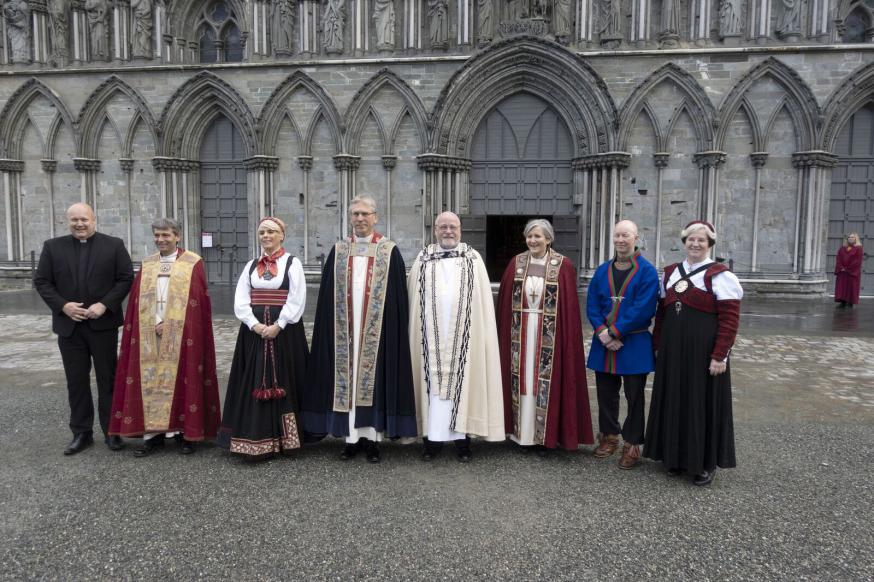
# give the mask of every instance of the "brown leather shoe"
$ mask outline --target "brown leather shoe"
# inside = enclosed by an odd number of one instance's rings
[[[623,446],[622,455],[618,463],[619,467],[622,469],[632,469],[639,461],[641,454],[639,445],[630,444],[626,442]]]
[[[605,458],[610,456],[615,452],[618,447],[619,441],[618,435],[609,435],[599,434],[599,444],[594,453],[595,458]]]

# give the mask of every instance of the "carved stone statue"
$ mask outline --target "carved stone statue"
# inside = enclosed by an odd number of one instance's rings
[[[430,41],[431,48],[447,48],[449,31],[448,28],[448,5],[447,0],[428,0],[428,6]]]
[[[6,32],[8,40],[10,62],[15,63],[30,63],[30,9],[27,0],[9,0],[2,9],[6,22]]]
[[[801,0],[781,0],[782,6],[782,10],[776,27],[776,31],[781,38],[800,35],[801,25],[801,12],[802,4]]]
[[[152,38],[153,28],[153,0],[131,0],[131,9],[133,25],[132,51],[133,57],[151,59],[153,56],[153,42]]]
[[[394,0],[374,0],[373,18],[375,26],[377,43],[377,48],[381,50],[394,48],[395,42],[395,15]]]
[[[346,16],[344,0],[326,0],[322,21],[323,35],[323,44],[328,54],[339,54],[343,52],[343,33]]]
[[[89,28],[89,34],[91,46],[91,56],[92,60],[107,60],[109,56],[107,28],[108,4],[107,0],[85,0],[85,9],[87,16]]]
[[[55,64],[62,66],[66,64],[68,53],[68,30],[69,0],[48,0],[47,5],[47,9],[49,20],[49,35],[51,43],[52,55],[52,59]]]
[[[507,0],[505,16],[505,20],[510,21],[517,21],[529,17],[529,11],[528,0]]]
[[[481,45],[489,42],[493,37],[493,24],[492,20],[493,8],[493,0],[478,0],[477,4],[478,14],[478,23],[477,36]]]
[[[727,36],[736,36],[741,34],[741,0],[720,0],[719,11],[719,28],[720,36],[724,38]]]
[[[554,0],[552,17],[553,25],[553,32],[556,38],[561,39],[565,38],[571,35],[572,29],[572,0]]]
[[[620,0],[599,0],[598,5],[599,10],[598,29],[599,34],[602,38],[609,37],[614,37],[621,34],[621,4]]]
[[[273,50],[276,55],[288,55],[293,54],[293,49],[294,5],[292,0],[274,0],[271,23],[271,31]]]

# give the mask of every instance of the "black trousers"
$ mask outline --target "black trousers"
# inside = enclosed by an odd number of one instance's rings
[[[619,375],[600,372],[596,372],[597,397],[599,409],[599,429],[602,434],[622,434],[624,441],[631,444],[640,444],[644,443],[645,416],[644,412],[645,404],[645,394],[644,390],[648,374]],[[618,421],[619,409],[619,389],[623,384],[627,406],[627,415],[621,429]]]
[[[58,343],[65,371],[70,409],[70,429],[75,434],[93,431],[94,407],[90,384],[90,374],[93,361],[98,391],[98,417],[104,435],[108,434],[109,420],[112,402],[112,394],[117,361],[118,329],[94,331],[85,323],[78,323],[70,337],[58,337]]]

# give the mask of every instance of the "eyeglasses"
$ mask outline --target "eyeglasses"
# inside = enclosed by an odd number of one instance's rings
[[[350,212],[351,216],[356,218],[361,217],[368,217],[368,216],[376,214],[375,212],[353,211],[355,212]]]

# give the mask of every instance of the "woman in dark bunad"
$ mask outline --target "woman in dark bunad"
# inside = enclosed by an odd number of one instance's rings
[[[861,274],[864,254],[858,233],[849,233],[846,237],[846,241],[839,250],[836,257],[835,272],[835,289],[834,300],[839,304],[839,308],[850,308],[859,303],[861,282]]]
[[[695,485],[703,486],[711,483],[717,467],[730,468],[736,466],[733,424],[729,355],[737,333],[743,291],[737,277],[724,265],[713,261],[708,255],[717,238],[712,224],[694,220],[680,233],[686,252],[684,262],[666,266],[662,280],[653,341],[657,351],[657,361],[643,455],[651,459],[662,461],[671,476],[685,473],[692,476]]]
[[[298,425],[299,400],[298,393],[303,385],[308,353],[304,329],[301,317],[304,311],[306,294],[304,274],[300,261],[286,252],[282,245],[285,235],[285,224],[277,218],[268,217],[261,220],[258,227],[258,238],[262,248],[261,258],[247,262],[237,284],[234,303],[235,315],[241,322],[226,393],[222,423],[218,438],[219,445],[250,459],[264,459],[279,453],[290,453],[300,448],[301,440]]]
[[[576,450],[579,444],[593,444],[593,438],[587,386],[576,273],[570,260],[550,248],[555,234],[552,225],[544,218],[528,221],[523,232],[529,250],[514,257],[507,267],[501,281],[498,299],[498,330],[504,397],[505,429],[510,439],[523,447],[534,447],[542,457],[549,450],[560,446],[568,450]]]

